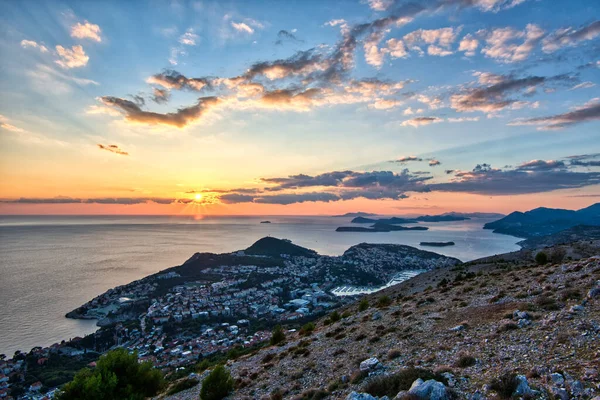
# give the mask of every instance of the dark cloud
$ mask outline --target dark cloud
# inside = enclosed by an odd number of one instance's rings
[[[451,106],[456,110],[462,112],[476,111],[489,112],[498,111],[517,103],[518,99],[510,98],[509,95],[514,94],[528,95],[535,91],[537,87],[550,83],[572,83],[578,80],[570,75],[558,75],[550,77],[535,76],[531,76],[523,78],[517,78],[511,75],[503,75],[495,77],[500,81],[489,86],[482,86],[472,89],[467,89],[451,96]]]
[[[295,175],[283,178],[263,178],[260,180],[266,183],[277,184],[277,187],[281,189],[306,187],[317,186],[341,186],[344,179],[356,174],[352,171],[334,171],[314,176],[311,176],[303,174]]]
[[[453,169],[447,169],[446,168],[445,173],[449,175],[454,173],[457,171]]]
[[[487,164],[479,164],[471,171],[462,171],[455,173],[455,179],[449,182],[428,185],[431,191],[456,192],[491,195],[512,195],[547,192],[562,189],[580,188],[586,186],[600,184],[600,172],[574,172],[564,169],[551,169],[533,170],[513,169],[507,170],[495,169]]]
[[[591,40],[599,36],[600,36],[600,21],[597,20],[589,24],[578,29],[568,28],[558,30],[544,39],[542,48],[544,52],[549,53],[556,51],[564,47],[576,45],[583,41]]]
[[[573,166],[596,167],[600,167],[600,160],[595,160],[600,157],[600,153],[595,153],[593,154],[588,154],[571,156],[567,157],[571,160],[570,163]]]
[[[115,153],[115,154],[124,155],[126,156],[130,154],[129,153],[123,150],[117,145],[109,145],[97,144],[98,148],[104,150]]]
[[[441,165],[441,162],[440,161],[435,159],[431,159],[430,161],[429,159],[429,166],[437,166]]]
[[[134,99],[133,100],[138,106],[143,107],[145,104],[145,100],[142,96],[138,95],[132,95],[130,96]]]
[[[258,197],[254,199],[254,203],[271,204],[277,204],[286,205],[295,203],[312,202],[328,202],[341,200],[337,194],[325,192],[312,192],[310,193],[299,193],[281,194]]]
[[[142,204],[150,202],[161,204],[170,204],[184,201],[172,198],[156,198],[152,197],[138,198],[94,198],[86,199],[63,197],[57,197],[55,198],[21,198],[14,200],[0,200],[0,202],[7,203],[36,204],[114,204],[127,205]]]
[[[515,170],[528,171],[546,171],[566,168],[566,164],[562,161],[552,160],[545,161],[547,160],[531,160],[533,161],[526,162],[519,165]]]
[[[280,30],[277,35],[278,40],[274,43],[277,45],[282,45],[284,41],[288,40],[294,42],[303,42],[303,40],[298,39],[293,33],[286,30]]]
[[[210,79],[206,78],[188,78],[176,71],[172,70],[167,70],[162,73],[151,76],[147,81],[148,83],[161,86],[167,89],[175,89],[179,90],[186,89],[194,91],[201,91],[205,89],[211,89],[212,87]]]
[[[162,89],[154,88],[153,91],[152,100],[158,104],[162,104],[167,103],[170,98],[170,91],[167,89]]]
[[[208,109],[219,103],[219,99],[215,97],[205,97],[199,98],[197,104],[189,107],[179,109],[174,113],[168,113],[164,114],[153,112],[143,111],[141,108],[131,101],[115,97],[106,96],[101,98],[102,103],[108,106],[118,109],[125,114],[125,119],[130,122],[135,123],[158,124],[167,125],[182,128],[202,117]]]
[[[424,159],[414,156],[404,156],[394,161],[400,163],[405,163],[411,161],[421,161]]]
[[[549,116],[518,120],[513,121],[508,125],[538,125],[543,130],[558,130],[585,122],[596,121],[600,120],[600,100],[593,100],[593,101],[582,106],[572,111],[560,114]]]

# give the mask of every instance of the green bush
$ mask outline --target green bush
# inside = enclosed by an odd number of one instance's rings
[[[234,381],[229,372],[223,365],[217,365],[203,381],[200,393],[200,400],[221,400],[230,394],[234,388]]]
[[[340,314],[337,312],[339,311],[335,311],[330,314],[329,319],[332,322],[336,322],[340,320],[341,318]]]
[[[535,260],[537,264],[542,265],[546,264],[548,261],[548,256],[543,252],[538,252],[535,257]]]
[[[365,298],[363,298],[360,302],[358,308],[359,311],[364,311],[368,309],[369,307],[369,303],[367,299]]]
[[[61,400],[107,400],[118,399],[139,400],[156,395],[164,385],[163,377],[160,371],[153,369],[151,362],[138,363],[137,353],[130,354],[124,349],[117,349],[107,353],[98,360],[96,368],[92,370],[86,368],[79,371],[71,382],[67,384],[57,398]]]
[[[392,302],[392,301],[389,296],[385,295],[383,296],[382,296],[378,299],[377,306],[380,308],[388,307]]]
[[[310,322],[308,323],[307,323],[300,329],[299,334],[303,336],[312,334],[315,328],[315,324],[311,322]]]
[[[276,345],[285,341],[285,334],[281,326],[277,325],[274,329],[270,340],[270,344],[272,345]]]

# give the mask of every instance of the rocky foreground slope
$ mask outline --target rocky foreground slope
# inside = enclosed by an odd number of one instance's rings
[[[228,366],[236,382],[236,390],[229,398],[266,399],[296,398],[301,399],[368,399],[377,398],[420,399],[426,398],[441,399],[545,398],[549,399],[594,398],[600,395],[600,259],[600,242],[576,243],[578,259],[539,265],[533,262],[534,254],[521,251],[510,257],[499,256],[449,269],[431,271],[365,298],[361,312],[359,303],[339,309],[342,319],[334,322],[326,318],[316,321],[316,329],[310,334],[288,333],[285,345],[267,347],[253,355],[230,362]],[[563,249],[545,249],[550,259],[572,253]],[[176,398],[197,398],[199,387],[178,394]]]

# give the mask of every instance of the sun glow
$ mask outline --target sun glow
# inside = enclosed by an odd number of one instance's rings
[[[202,196],[203,198],[202,194],[196,194],[195,196],[195,200],[198,201],[202,200]]]

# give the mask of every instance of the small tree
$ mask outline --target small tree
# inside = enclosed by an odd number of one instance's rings
[[[274,329],[270,340],[270,344],[272,345],[276,345],[285,341],[285,334],[281,326],[282,325],[277,325]]]
[[[329,318],[331,321],[332,322],[336,322],[340,320],[341,318],[340,313],[339,315],[338,311],[335,311],[330,314]]]
[[[380,308],[388,307],[391,303],[392,302],[389,296],[385,295],[383,296],[382,296],[378,299],[377,306]]]
[[[153,368],[151,362],[138,363],[137,353],[130,354],[124,349],[116,349],[105,354],[98,360],[96,368],[92,370],[85,368],[79,371],[71,382],[65,385],[63,392],[58,395],[58,400],[91,400],[118,399],[139,400],[156,395],[163,386],[164,381],[161,372]]]
[[[234,381],[229,372],[223,365],[217,365],[203,381],[200,393],[200,400],[221,400],[234,390]]]
[[[313,322],[309,322],[302,326],[302,327],[299,332],[300,335],[303,336],[311,335],[315,328],[315,324]]]
[[[364,311],[368,309],[369,307],[369,303],[367,299],[365,298],[364,298],[360,301],[358,309],[360,311]]]
[[[546,254],[546,253],[540,251],[540,252],[537,253],[535,257],[535,260],[537,264],[542,265],[546,264],[548,261],[548,257]]]

